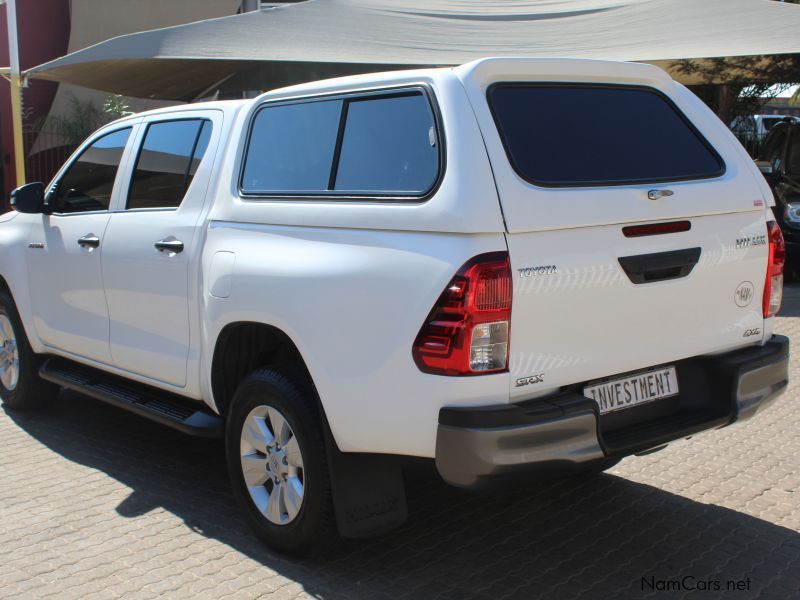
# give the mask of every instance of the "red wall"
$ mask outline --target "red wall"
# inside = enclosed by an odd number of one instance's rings
[[[24,70],[66,54],[68,46],[71,20],[68,0],[17,0],[18,37],[21,68]],[[9,191],[16,187],[9,83],[4,78],[0,78],[0,160],[2,164],[0,179],[0,203],[6,202]],[[57,83],[31,80],[23,95],[23,109],[31,114],[34,120],[47,116],[57,89]],[[0,66],[9,66],[7,24],[7,8],[3,5],[0,9]]]

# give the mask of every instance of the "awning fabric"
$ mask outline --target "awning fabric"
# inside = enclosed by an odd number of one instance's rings
[[[190,100],[222,85],[235,83],[242,89],[272,88],[298,82],[345,74],[418,66],[450,66],[489,56],[559,56],[652,62],[668,69],[676,60],[800,53],[800,5],[762,0],[312,0],[276,8],[117,37],[39,66],[29,71],[29,75],[137,97]]]

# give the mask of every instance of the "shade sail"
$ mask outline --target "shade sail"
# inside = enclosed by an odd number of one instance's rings
[[[667,68],[679,59],[800,53],[800,6],[768,0],[513,0],[484,1],[456,0],[312,0],[271,9],[117,37],[29,70],[29,75],[137,97],[188,100],[220,85],[238,85],[240,89],[269,88],[331,76],[406,67],[455,65],[486,56],[558,56],[651,62]]]

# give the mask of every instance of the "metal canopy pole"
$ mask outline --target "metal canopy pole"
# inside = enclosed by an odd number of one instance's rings
[[[25,183],[25,158],[22,127],[22,82],[19,57],[17,27],[16,0],[6,0],[10,65],[9,74],[12,114],[16,183],[18,187]]]

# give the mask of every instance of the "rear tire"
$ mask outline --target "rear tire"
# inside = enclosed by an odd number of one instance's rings
[[[260,368],[244,379],[236,390],[226,424],[226,456],[233,492],[245,517],[259,538],[268,546],[282,553],[298,556],[315,555],[326,549],[337,537],[326,454],[320,413],[313,390],[298,378],[289,378],[276,371]]]
[[[0,397],[4,406],[17,410],[25,410],[39,408],[47,404],[55,398],[59,390],[58,386],[43,380],[39,376],[38,370],[43,359],[32,351],[13,299],[7,291],[3,290],[0,294]]]

